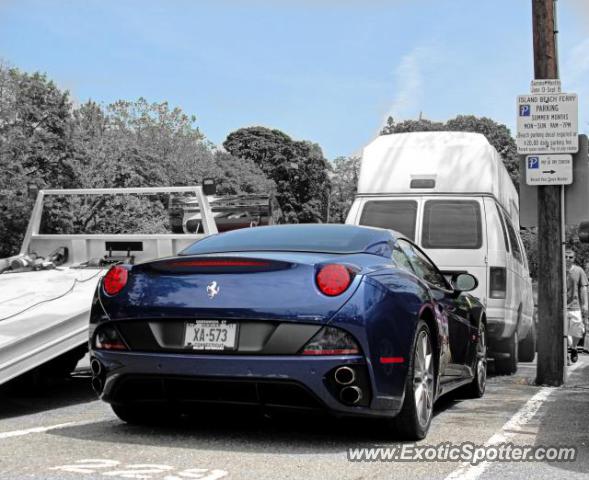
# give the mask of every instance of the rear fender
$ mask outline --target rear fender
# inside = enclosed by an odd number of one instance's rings
[[[399,271],[390,274],[364,278],[354,295],[332,319],[329,324],[349,331],[358,341],[365,355],[374,394],[372,408],[387,410],[399,409],[402,402],[409,357],[417,323],[424,304],[427,303],[429,295],[412,275]],[[392,292],[393,285],[398,287]]]

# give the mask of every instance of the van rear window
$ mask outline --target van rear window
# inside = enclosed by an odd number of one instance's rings
[[[482,231],[480,206],[477,201],[467,200],[430,200],[425,203],[423,219],[422,246],[426,248],[445,249],[479,249],[482,245]]]
[[[360,220],[360,225],[396,230],[412,240],[415,240],[415,230],[417,207],[417,202],[413,200],[380,200],[376,201],[367,201],[364,206]]]

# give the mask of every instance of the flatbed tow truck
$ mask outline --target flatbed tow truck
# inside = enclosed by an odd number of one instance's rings
[[[184,187],[103,189],[42,190],[38,193],[19,255],[0,261],[0,271],[4,265],[4,271],[0,276],[0,385],[29,372],[41,372],[51,374],[69,374],[87,350],[89,315],[93,295],[99,281],[112,264],[122,261],[138,262],[174,255],[195,241],[208,235],[218,232],[208,200],[201,186]],[[167,194],[190,197],[192,206],[199,204],[200,233],[160,234],[41,234],[40,230],[45,200],[54,196],[68,196],[129,195],[158,195]]]

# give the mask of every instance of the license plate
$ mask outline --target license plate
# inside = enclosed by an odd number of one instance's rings
[[[236,346],[237,330],[237,324],[223,321],[212,321],[206,320],[204,321],[196,321],[186,323],[185,334],[185,347],[197,350],[212,350],[217,351],[230,350],[234,350]]]

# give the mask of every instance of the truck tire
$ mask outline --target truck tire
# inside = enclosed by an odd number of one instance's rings
[[[535,326],[532,322],[532,325],[526,337],[520,341],[519,346],[519,361],[524,362],[531,362],[534,360],[536,351],[536,335]]]
[[[495,358],[495,373],[502,375],[511,375],[517,372],[518,352],[519,342],[518,335],[516,330],[513,335],[501,343],[501,351],[505,354],[505,357]]]

